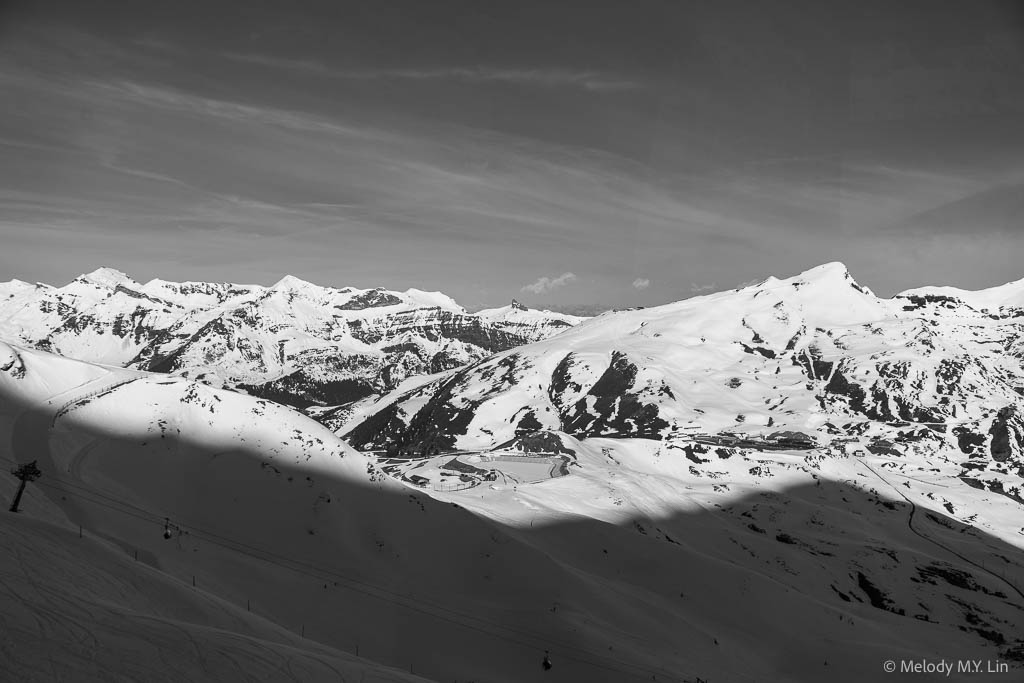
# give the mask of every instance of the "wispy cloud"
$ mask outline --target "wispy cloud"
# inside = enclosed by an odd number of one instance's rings
[[[161,72],[112,71],[51,78],[35,66],[42,57],[29,46],[20,60],[0,64],[0,85],[20,109],[0,113],[5,169],[0,169],[0,266],[27,279],[47,279],[55,233],[86,250],[89,235],[109,253],[101,259],[124,269],[143,272],[145,263],[162,260],[193,265],[190,277],[228,277],[218,270],[235,261],[255,280],[273,282],[282,266],[309,279],[439,288],[458,297],[476,295],[463,281],[489,281],[494,291],[516,290],[538,272],[550,274],[520,289],[557,300],[583,288],[565,286],[586,279],[586,294],[612,306],[625,305],[655,280],[664,289],[684,293],[691,282],[709,282],[725,273],[740,280],[769,268],[782,276],[829,259],[839,249],[857,270],[878,253],[877,238],[893,239],[913,226],[975,226],[978,217],[1009,217],[1018,187],[993,195],[983,193],[1005,179],[864,155],[847,156],[785,154],[747,165],[684,173],[661,173],[659,168],[576,142],[557,143],[528,131],[478,128],[471,119],[440,123],[429,117],[378,117],[375,103],[346,99],[343,108],[288,96],[288,89],[190,86]],[[313,62],[234,56],[320,92],[344,91],[341,79],[415,80],[425,85],[504,83],[551,90],[530,95],[576,96],[591,102],[584,91],[645,86],[602,70],[492,68],[335,69]],[[875,274],[865,271],[864,282],[875,282],[904,264],[894,257]],[[716,290],[716,284],[692,285],[692,294]],[[367,259],[364,254],[387,253],[388,259]]]
[[[554,278],[543,276],[533,283],[522,287],[521,291],[527,291],[539,295],[562,287],[576,280],[577,276],[571,272],[566,272]]]
[[[632,287],[638,290],[642,290],[647,288],[650,286],[651,282],[648,278],[636,278],[632,283]]]
[[[335,68],[323,63],[313,61],[285,59],[256,55],[229,53],[225,56],[233,61],[281,69],[295,70],[324,77],[351,80],[389,80],[430,81],[445,80],[469,83],[503,83],[526,86],[551,87],[571,87],[594,91],[607,91],[630,90],[645,87],[641,82],[594,70],[578,70],[554,67],[529,69],[495,67],[491,66],[454,66],[422,68]]]
[[[271,106],[256,106],[225,100],[200,96],[166,87],[149,85],[125,80],[119,81],[108,80],[104,81],[90,81],[83,84],[82,94],[85,98],[108,97],[118,100],[168,111],[175,111],[234,122],[270,125],[306,133],[366,137],[371,133],[366,127],[354,128],[304,112],[292,111]],[[374,135],[383,135],[377,130]]]
[[[690,291],[694,293],[699,293],[713,290],[717,287],[715,283],[704,285],[699,285],[695,283],[691,283]],[[753,284],[753,282],[745,283],[741,286],[746,286],[749,284]]]
[[[469,127],[386,124],[384,129],[359,112],[343,117],[328,110],[294,110],[278,98],[255,96],[234,99],[138,78],[86,78],[58,83],[21,73],[11,87],[19,97],[38,102],[46,133],[37,139],[59,153],[60,172],[48,186],[18,186],[26,178],[12,161],[8,173],[1,172],[0,214],[28,228],[43,225],[82,235],[106,231],[120,235],[123,242],[105,242],[117,256],[103,260],[142,273],[150,252],[199,268],[218,259],[226,266],[233,259],[274,271],[259,280],[278,278],[276,261],[310,263],[306,270],[291,264],[288,269],[315,281],[317,269],[332,275],[342,261],[346,284],[371,282],[395,287],[428,285],[461,297],[466,289],[460,278],[487,278],[498,290],[510,287],[534,294],[563,293],[586,267],[592,295],[611,305],[628,304],[620,276],[608,275],[626,249],[636,262],[660,269],[667,241],[681,236],[713,249],[731,249],[748,238],[755,227],[714,205],[696,206],[691,196],[660,182],[634,162],[613,155]],[[27,163],[44,163],[35,149],[5,148]],[[191,253],[181,235],[204,236],[204,255]],[[524,287],[523,264],[550,274]],[[383,251],[390,254],[387,267],[356,255]],[[48,242],[25,233],[34,253],[43,253]],[[425,259],[443,266],[424,271],[408,267]],[[644,279],[672,282],[675,277],[647,275]],[[494,268],[493,255],[500,249],[505,261]],[[72,113],[85,110],[98,113],[84,120]]]

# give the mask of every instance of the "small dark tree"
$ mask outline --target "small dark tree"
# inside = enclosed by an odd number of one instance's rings
[[[42,473],[37,466],[37,461],[32,461],[31,463],[25,464],[15,468],[11,469],[11,473],[20,480],[20,484],[13,502],[10,508],[10,512],[19,512],[18,508],[27,482],[34,481],[40,477]]]

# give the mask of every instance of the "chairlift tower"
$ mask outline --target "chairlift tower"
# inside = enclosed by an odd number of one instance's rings
[[[19,512],[19,505],[25,489],[27,482],[34,481],[41,477],[42,473],[37,466],[37,460],[30,463],[24,464],[16,468],[11,468],[11,473],[20,480],[19,487],[9,511],[15,513]]]

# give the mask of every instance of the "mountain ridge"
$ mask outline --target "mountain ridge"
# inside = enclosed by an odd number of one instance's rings
[[[416,452],[452,449],[487,449],[537,431],[564,433],[576,438],[650,438],[687,447],[692,435],[762,444],[773,434],[789,432],[816,444],[899,452],[931,448],[958,465],[960,481],[1024,501],[1024,310],[1010,305],[987,311],[956,298],[911,292],[883,300],[856,282],[841,263],[828,263],[787,279],[769,278],[757,284],[646,309],[609,313],[584,321],[559,336],[518,347],[369,404],[337,427],[355,447]]]
[[[117,269],[104,267],[79,276],[63,287],[34,286],[14,281],[0,285],[0,338],[83,360],[194,377],[213,385],[235,388],[301,407],[343,402],[387,391],[408,376],[458,367],[498,351],[554,334],[579,322],[579,317],[509,306],[471,314],[445,294],[412,288],[402,292],[376,288],[370,289],[322,287],[289,275],[268,287],[216,282],[173,282],[157,279],[142,284]]]

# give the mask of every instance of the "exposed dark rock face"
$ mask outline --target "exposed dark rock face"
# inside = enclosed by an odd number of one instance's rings
[[[448,380],[430,388],[429,401],[409,419],[405,428],[400,427],[401,416],[397,408],[389,409],[346,435],[355,445],[372,444],[378,447],[396,443],[400,449],[420,450],[436,446],[442,450],[451,448],[459,436],[464,434],[480,406],[494,396],[519,383],[527,367],[518,355],[511,354],[459,371]],[[659,438],[669,425],[659,414],[658,405],[641,400],[639,388],[635,386],[638,369],[623,352],[614,352],[610,363],[590,388],[586,389],[571,378],[575,359],[571,353],[562,358],[552,373],[547,395],[557,413],[559,430],[580,438],[599,435],[621,437]],[[511,418],[517,436],[533,433],[546,428],[535,408],[526,406]]]
[[[161,340],[171,340],[171,334],[163,333],[156,344],[151,344],[132,361],[132,366],[152,372],[169,373],[188,368],[192,363],[183,360],[190,347],[199,346],[206,340],[212,340],[210,346],[231,351],[238,347],[232,330],[223,318],[214,318],[166,355],[161,355],[156,352]],[[217,360],[215,354],[207,350],[204,357],[209,361]],[[250,350],[250,355],[260,364],[259,355],[253,352],[250,345],[246,345]]]
[[[577,393],[582,390],[582,386],[571,379],[571,371],[575,361],[574,354],[569,353],[559,362],[552,373],[551,380],[548,386],[548,397],[552,404],[561,410],[564,408],[562,398],[568,392]]]
[[[751,346],[742,342],[738,342],[746,353],[753,355],[754,354],[758,354],[766,358],[771,359],[776,358],[776,353],[774,350],[760,346]]]
[[[518,437],[526,434],[532,433],[538,430],[542,429],[543,425],[538,421],[533,410],[527,410],[518,422],[516,426],[516,433]]]
[[[1013,459],[1024,463],[1024,458],[1021,457],[1024,452],[1024,422],[1016,406],[1010,405],[999,410],[990,427],[989,434],[991,438],[990,451],[992,459],[997,462],[1004,463]]]
[[[842,365],[832,373],[831,378],[825,388],[826,394],[845,397],[851,411],[858,413],[865,413],[867,409],[866,401],[867,395],[864,389],[858,384],[848,379],[844,373]]]
[[[899,298],[910,302],[902,308],[907,311],[911,311],[919,309],[929,304],[935,304],[954,311],[959,306],[963,306],[967,304],[956,298],[943,295],[929,294],[922,295],[914,294],[899,295]]]
[[[401,299],[393,294],[381,289],[374,289],[354,297],[345,303],[336,305],[335,308],[342,310],[363,310],[369,308],[385,307],[402,303]]]
[[[825,380],[829,378],[833,369],[833,363],[831,362],[822,360],[821,352],[812,343],[803,354],[798,353],[793,355],[793,362],[802,368],[809,379],[814,380]]]
[[[347,441],[354,447],[358,449],[383,448],[389,444],[397,444],[407,425],[401,416],[399,407],[397,403],[393,403],[380,410],[372,413],[366,418],[358,423],[346,436]]]
[[[495,327],[470,314],[462,314],[440,309],[421,309],[416,311],[399,312],[389,317],[386,326],[375,325],[369,322],[353,321],[348,324],[353,337],[368,344],[377,344],[392,339],[412,335],[434,342],[445,339],[457,341],[478,347],[488,353],[498,353],[537,340],[536,331],[526,326],[506,325]],[[553,330],[570,326],[556,319],[550,323]]]
[[[857,572],[858,587],[865,593],[873,607],[896,614],[905,615],[905,611],[903,609],[896,607],[892,600],[879,588],[874,584],[861,572]]]
[[[565,446],[560,436],[556,433],[544,430],[519,434],[513,439],[496,446],[494,450],[516,450],[528,454],[564,454],[575,460],[577,455],[573,450]]]
[[[841,362],[832,374],[825,388],[826,397],[841,397],[851,412],[859,413],[873,420],[888,422],[902,421],[940,423],[946,419],[938,409],[920,405],[913,400],[912,395],[922,391],[923,377],[911,376],[911,366],[906,362],[892,363],[883,362],[876,365],[878,379],[867,389],[848,378],[845,364]]]
[[[986,436],[976,432],[967,427],[961,426],[953,429],[953,433],[956,437],[958,446],[962,453],[971,456],[981,454],[981,450],[986,442]]]
[[[1019,503],[1024,504],[1024,496],[1019,488],[1007,488],[1001,480],[992,479],[984,481],[976,477],[972,477],[961,474],[959,479],[973,488],[981,490],[987,490],[1007,497]]]
[[[316,405],[343,405],[359,400],[374,393],[373,387],[354,379],[346,379],[322,382],[309,377],[301,370],[283,378],[260,385],[240,384],[236,387],[249,394],[301,409]]]
[[[936,387],[937,393],[949,395],[955,393],[957,388],[958,383],[962,380],[965,370],[965,366],[964,362],[953,359],[942,359],[935,374],[936,378]]]
[[[562,430],[579,437],[604,435],[622,437],[660,438],[661,432],[668,427],[668,423],[659,417],[659,409],[655,404],[643,404],[634,393],[637,368],[623,352],[614,351],[608,368],[586,394],[562,414]]]
[[[426,405],[414,415],[407,428],[403,432],[397,442],[398,448],[405,448],[424,453],[432,449],[443,451],[454,449],[456,437],[465,434],[478,403],[471,403],[457,408],[452,401],[453,392],[462,378],[458,373],[451,379],[442,384]]]
[[[712,461],[709,459],[701,458],[696,454],[706,452],[706,449],[698,448],[697,445],[692,444],[688,444],[683,447],[684,454],[687,459],[696,464],[704,464]],[[728,459],[728,455],[723,459]],[[718,457],[722,457],[720,453]]]
[[[123,294],[131,298],[165,307],[177,307],[172,302],[137,291],[122,284],[118,284],[114,290],[114,294]]]
[[[517,359],[515,355],[508,355],[482,369],[485,380],[496,380],[497,388],[491,388],[475,400],[456,400],[457,391],[463,388],[478,365],[474,365],[452,375],[448,378],[410,393],[419,396],[429,396],[429,400],[406,423],[403,419],[397,402],[359,424],[345,436],[356,447],[392,448],[404,453],[425,454],[432,451],[443,452],[453,449],[458,436],[465,434],[478,406],[501,388],[502,384],[514,382]]]

